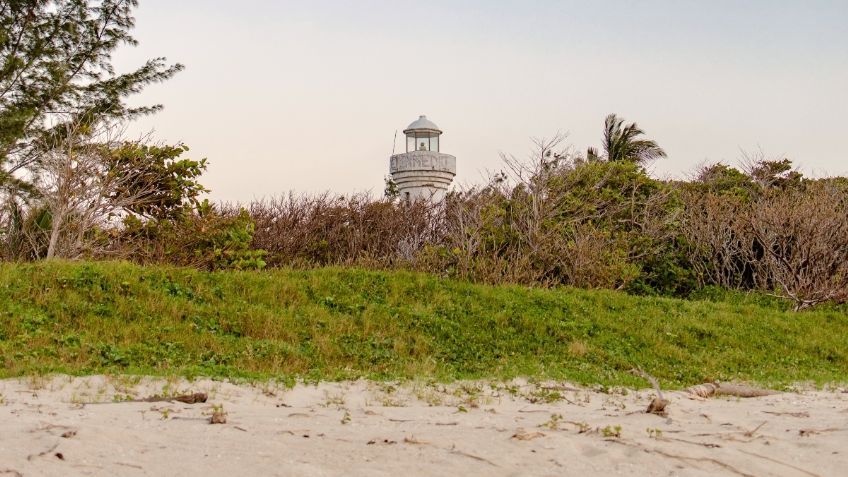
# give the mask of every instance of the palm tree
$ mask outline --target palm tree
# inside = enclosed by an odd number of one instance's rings
[[[640,163],[667,156],[665,152],[655,141],[646,139],[638,139],[645,133],[634,123],[624,125],[624,119],[617,117],[614,113],[606,116],[604,135],[604,150],[608,161],[630,161]],[[587,155],[590,158],[599,158],[596,148],[589,148]]]

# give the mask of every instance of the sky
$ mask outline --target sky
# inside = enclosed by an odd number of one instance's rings
[[[131,104],[164,104],[163,112],[133,122],[129,134],[151,133],[156,141],[186,143],[192,158],[208,158],[209,168],[203,179],[214,200],[242,202],[294,192],[382,193],[396,130],[398,149],[405,148],[401,130],[424,113],[444,131],[440,151],[457,156],[457,185],[472,185],[484,181],[488,171],[502,170],[501,153],[525,157],[532,148],[531,138],[567,134],[566,142],[578,150],[600,145],[604,117],[611,112],[636,123],[669,154],[649,167],[653,176],[686,178],[699,166],[719,161],[736,165],[745,151],[762,150],[769,158],[789,157],[803,173],[813,176],[848,175],[848,154],[844,148],[848,124],[848,0],[780,0],[608,0],[604,1],[502,0],[357,1],[299,0],[141,0],[136,15],[136,47],[122,47],[115,55],[116,69],[128,72],[150,58],[163,56],[185,65],[184,72],[131,98]]]

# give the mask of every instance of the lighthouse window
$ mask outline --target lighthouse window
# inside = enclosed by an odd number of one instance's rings
[[[418,133],[412,133],[411,131],[407,137],[407,152],[418,151],[430,151],[439,152],[439,136],[428,132]]]
[[[430,150],[429,144],[430,140],[428,133],[415,133],[416,141],[416,151],[426,151]]]

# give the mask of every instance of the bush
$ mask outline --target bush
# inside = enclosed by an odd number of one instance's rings
[[[796,310],[825,302],[843,303],[848,301],[848,195],[845,190],[827,181],[807,183],[803,190],[796,190],[764,196],[753,205],[748,219],[753,233],[763,250],[762,258],[754,263],[769,280],[778,294],[793,301]]]
[[[128,217],[114,249],[123,258],[145,263],[167,263],[198,268],[205,270],[234,269],[260,269],[265,267],[264,251],[251,248],[255,227],[253,222],[246,210],[220,212],[206,200],[193,209],[189,209],[181,215],[169,220],[143,222],[134,216]]]
[[[64,211],[62,233],[71,235],[76,249],[55,246],[57,257],[120,257],[141,263],[170,263],[208,270],[339,265],[384,269],[404,268],[488,284],[516,283],[530,286],[622,289],[634,294],[688,296],[713,287],[733,291],[756,291],[784,298],[800,309],[828,301],[837,305],[848,300],[848,178],[808,180],[792,169],[789,160],[749,159],[744,171],[721,164],[704,167],[693,180],[677,182],[653,179],[638,160],[607,160],[595,154],[584,157],[556,150],[559,139],[536,141],[537,148],[526,162],[504,156],[507,171],[496,174],[483,186],[450,193],[442,203],[400,201],[387,184],[387,196],[292,195],[254,202],[246,209],[228,206],[216,207],[198,198],[206,189],[197,181],[207,163],[180,158],[185,146],[150,147],[139,143],[117,143],[95,159],[108,173],[130,179],[114,182],[110,198],[115,200],[102,221],[81,221],[78,208]],[[0,252],[6,260],[33,260],[45,257],[54,223],[50,208],[34,197],[28,202],[9,201],[0,211]]]
[[[255,202],[249,206],[250,215],[257,227],[252,243],[254,248],[268,251],[267,259],[270,266],[318,266],[334,264],[357,264],[384,267],[411,263],[426,243],[437,241],[438,208],[426,202],[400,203],[387,199],[375,200],[366,195],[356,195],[348,197],[325,194],[311,197],[290,195],[285,197]]]

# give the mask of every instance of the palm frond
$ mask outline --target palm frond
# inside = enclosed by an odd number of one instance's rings
[[[619,118],[616,114],[610,114],[605,118],[604,137],[604,150],[608,161],[632,161],[641,163],[662,157],[666,157],[666,153],[655,141],[646,139],[638,139],[646,133],[634,122],[626,125],[623,118]]]

